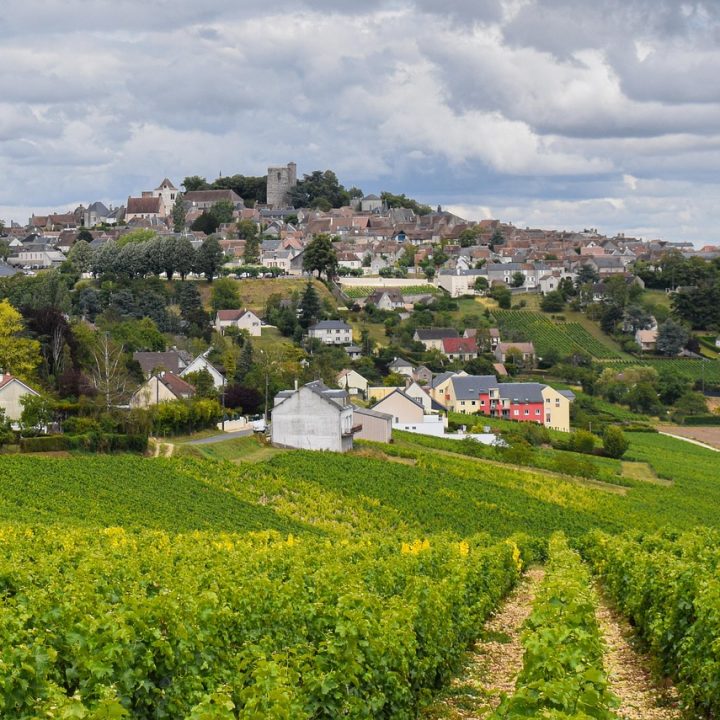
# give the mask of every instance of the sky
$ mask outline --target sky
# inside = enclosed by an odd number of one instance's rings
[[[58,211],[97,200],[119,204],[168,177],[178,186],[187,175],[264,175],[268,166],[296,161],[299,174],[332,168],[346,186],[359,185],[366,193],[401,192],[476,220],[491,217],[520,226],[572,229],[596,228],[603,233],[720,244],[720,1],[659,0],[265,0],[5,0],[0,5],[0,205],[0,219],[26,221],[32,212]]]

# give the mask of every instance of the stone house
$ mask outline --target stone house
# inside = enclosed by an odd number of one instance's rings
[[[216,315],[214,326],[216,331],[224,334],[228,327],[233,327],[247,331],[250,336],[255,337],[260,337],[262,333],[261,329],[262,323],[259,317],[253,311],[246,309],[231,309],[227,310],[219,310]]]

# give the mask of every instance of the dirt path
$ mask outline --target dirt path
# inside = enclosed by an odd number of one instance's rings
[[[424,720],[483,720],[499,705],[502,693],[511,694],[514,690],[516,677],[522,667],[523,649],[520,640],[520,632],[523,624],[530,613],[537,588],[544,575],[544,568],[537,567],[530,569],[496,614],[485,624],[482,636],[468,653],[463,669],[440,698],[422,713]]]
[[[608,673],[611,691],[620,698],[621,704],[617,712],[618,716],[624,720],[674,720],[682,717],[679,705],[677,693],[674,687],[659,688],[653,679],[649,669],[649,659],[637,651],[633,646],[633,633],[627,621],[610,607],[600,592],[597,614],[598,622],[606,643],[606,651],[604,659],[605,669]]]

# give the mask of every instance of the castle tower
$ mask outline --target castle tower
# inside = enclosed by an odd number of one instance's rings
[[[289,206],[288,193],[297,183],[297,167],[294,162],[290,162],[287,166],[269,167],[267,174],[267,204],[272,208],[283,208]]]

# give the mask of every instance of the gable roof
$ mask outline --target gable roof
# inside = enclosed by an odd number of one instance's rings
[[[31,393],[37,396],[39,393],[18,378],[9,373],[4,374],[0,374],[0,391],[1,391],[15,381],[24,387]]]
[[[502,353],[507,353],[512,347],[522,353],[530,353],[534,354],[535,352],[534,344],[531,342],[504,342],[498,343],[497,350]]]
[[[498,384],[497,378],[493,375],[484,375],[482,376],[469,375],[465,376],[455,376],[450,379],[453,386],[454,393],[456,400],[467,400],[476,399],[480,393],[488,392],[490,387],[496,387]]]
[[[460,336],[457,330],[453,328],[433,327],[428,327],[426,328],[416,328],[416,335],[420,341],[427,340],[440,340],[446,338],[456,338]]]
[[[233,321],[241,319],[244,315],[249,314],[253,314],[251,310],[245,309],[228,309],[224,310],[217,310],[217,320],[224,321]]]
[[[512,400],[523,401],[538,403],[536,402],[543,402],[542,390],[547,386],[539,383],[530,382],[528,383],[504,383],[499,385],[501,397]]]
[[[170,391],[178,397],[183,396],[191,396],[195,394],[195,389],[192,385],[173,373],[171,372],[165,372],[159,377],[159,381],[163,383]]]
[[[414,367],[412,363],[404,359],[399,357],[395,357],[392,362],[388,364],[388,368],[410,367],[410,368]]]
[[[344,322],[339,320],[324,320],[326,321],[321,321],[313,325],[309,328],[311,331],[316,330],[334,330],[338,329],[345,330],[351,330],[351,326]]]
[[[419,408],[424,412],[424,406],[420,401],[413,398],[408,395],[400,389],[397,388],[387,395],[372,406],[372,409],[376,409],[380,406],[390,398],[397,394],[409,402],[413,404]]]
[[[443,349],[444,353],[477,353],[477,343],[475,338],[452,337],[448,337],[442,339]]]
[[[178,374],[189,362],[191,358],[187,358],[177,350],[171,350],[164,352],[138,351],[133,353],[133,359],[139,363],[144,374],[148,374],[157,368],[164,368],[167,372]]]
[[[126,213],[129,214],[160,214],[161,201],[161,197],[129,197],[128,199]]]

